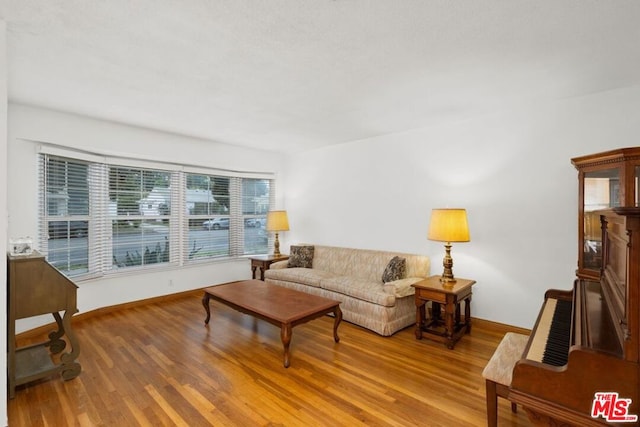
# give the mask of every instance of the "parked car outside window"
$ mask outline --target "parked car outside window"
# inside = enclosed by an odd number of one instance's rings
[[[203,228],[210,230],[228,229],[229,227],[229,218],[214,218],[204,221],[202,224]]]
[[[266,222],[266,218],[246,218],[245,221],[245,226],[253,228],[254,227],[264,227],[264,226]]]

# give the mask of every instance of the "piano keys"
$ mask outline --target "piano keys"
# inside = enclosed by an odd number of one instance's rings
[[[562,366],[566,364],[568,355],[570,339],[570,330],[572,306],[571,301],[550,298],[545,301],[536,334],[535,334],[525,357],[530,360],[536,361],[553,366]]]

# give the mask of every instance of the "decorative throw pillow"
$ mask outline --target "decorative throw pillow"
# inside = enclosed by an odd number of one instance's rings
[[[314,253],[314,246],[290,246],[290,256],[288,262],[288,268],[296,267],[307,268],[312,268],[312,264]]]
[[[382,278],[383,283],[385,283],[405,278],[406,272],[406,259],[395,256],[390,260],[383,273]]]

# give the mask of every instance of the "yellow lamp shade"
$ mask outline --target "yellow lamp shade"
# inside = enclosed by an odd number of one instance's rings
[[[428,234],[428,239],[431,240],[445,242],[470,242],[470,237],[467,219],[466,210],[456,208],[454,209],[445,208],[441,209],[432,209],[430,224]]]
[[[274,211],[269,211],[267,214],[267,219],[266,230],[274,232],[283,231],[289,231],[289,226],[287,214],[286,210],[276,210]]]

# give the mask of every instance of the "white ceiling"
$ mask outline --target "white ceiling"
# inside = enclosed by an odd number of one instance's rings
[[[234,144],[277,151],[302,150],[418,128],[545,100],[578,96],[640,84],[640,1],[632,0],[131,0],[0,0],[0,16],[7,22],[8,86],[10,100]]]

